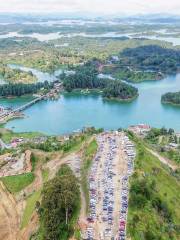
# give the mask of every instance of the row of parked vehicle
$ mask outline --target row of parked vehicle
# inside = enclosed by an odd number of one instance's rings
[[[126,227],[128,207],[128,196],[129,192],[128,183],[129,178],[133,172],[134,165],[134,161],[136,154],[134,146],[127,136],[121,135],[122,139],[119,139],[120,135],[116,134],[114,135],[108,134],[106,135],[99,135],[97,138],[98,146],[98,150],[94,159],[91,169],[89,177],[89,194],[90,198],[89,209],[89,215],[87,219],[89,223],[85,233],[86,237],[83,239],[92,240],[96,239],[101,240],[109,239],[114,240],[126,240]],[[119,140],[122,142],[122,148],[125,154],[125,158],[127,165],[127,169],[126,173],[121,173],[118,177],[116,170],[116,157],[118,152]],[[120,192],[120,197],[119,201],[120,205],[119,220],[119,226],[116,231],[117,220],[115,209],[115,198],[117,195],[115,191],[117,188],[117,186],[113,186],[117,183],[116,177],[121,184],[118,188]],[[96,228],[98,224],[98,232]]]
[[[114,239],[113,233],[114,219],[114,205],[115,201],[114,197],[115,193],[114,178],[116,175],[114,170],[115,166],[114,160],[117,153],[117,149],[118,147],[117,142],[116,135],[106,134],[104,135],[100,135],[97,139],[99,147],[92,166],[90,175],[89,180],[90,201],[88,223],[89,221],[91,227],[94,222],[98,221],[102,226],[101,231],[97,234],[99,234],[98,239]],[[94,239],[94,232],[93,228],[88,228],[86,234],[88,240]],[[105,143],[106,145],[106,151],[104,152]],[[97,174],[97,172],[99,166],[99,170]],[[96,208],[98,203],[98,209]]]
[[[133,172],[134,166],[134,161],[136,154],[135,148],[134,144],[132,144],[127,136],[124,136],[123,143],[124,147],[124,151],[126,155],[127,165],[127,174],[122,177],[122,185],[121,200],[120,218],[119,225],[119,235],[118,239],[121,240],[125,240],[126,238],[126,225],[127,221],[128,203],[128,196],[129,192],[128,183],[129,178]]]
[[[103,207],[102,216],[102,220],[105,224],[107,227],[102,234],[102,239],[113,237],[112,228],[114,224],[114,217],[113,219],[114,213],[114,201],[115,201],[114,197],[115,193],[114,194],[115,188],[113,180],[113,179],[115,175],[113,168],[115,156],[117,152],[117,146],[116,139],[114,138],[108,137],[108,140],[109,150],[106,156],[104,166],[102,183],[103,189],[103,204],[102,209]]]
[[[93,223],[96,221],[97,217],[96,211],[96,207],[98,199],[97,193],[98,185],[97,180],[96,182],[97,177],[97,173],[98,165],[100,161],[101,155],[103,151],[104,147],[104,141],[102,136],[98,136],[97,140],[98,142],[98,150],[95,157],[92,165],[90,174],[89,179],[89,192],[90,200],[89,211],[89,215],[87,219],[89,223]],[[89,227],[86,232],[87,238],[87,240],[93,240],[94,238],[94,231],[93,227]]]

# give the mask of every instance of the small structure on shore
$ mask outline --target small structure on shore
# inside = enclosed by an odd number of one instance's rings
[[[133,125],[128,128],[128,130],[132,131],[134,134],[144,136],[151,130],[151,127],[149,125],[145,124],[136,124],[138,125]]]

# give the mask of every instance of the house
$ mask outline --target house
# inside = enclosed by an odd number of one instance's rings
[[[151,129],[151,127],[149,125],[145,124],[139,124],[137,125],[133,125],[128,128],[128,130],[129,130],[138,135],[146,135]]]

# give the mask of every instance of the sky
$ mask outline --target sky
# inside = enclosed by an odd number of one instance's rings
[[[128,15],[133,14],[141,14],[159,13],[180,14],[180,0],[0,0],[0,12],[17,12],[24,13],[29,12],[27,13],[35,12],[33,13],[42,12],[46,13],[49,12],[88,12],[104,14],[111,14],[120,13]]]

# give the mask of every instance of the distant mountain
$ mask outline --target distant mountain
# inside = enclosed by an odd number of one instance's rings
[[[40,22],[50,20],[74,19],[93,20],[113,20],[118,22],[122,22],[127,23],[125,22],[138,23],[150,23],[155,24],[153,23],[167,24],[176,23],[180,24],[180,15],[175,15],[163,13],[157,14],[126,15],[121,13],[113,15],[114,14],[108,15],[104,14],[104,15],[100,14],[102,15],[95,14],[88,12],[68,12],[66,13],[31,13],[27,14],[13,13],[0,13],[0,23],[22,23],[27,21],[36,22]]]

